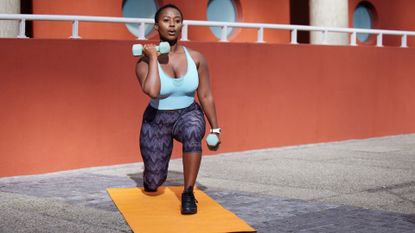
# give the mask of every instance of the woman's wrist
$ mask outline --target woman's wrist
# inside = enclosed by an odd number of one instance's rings
[[[220,134],[221,132],[221,128],[212,128],[211,130],[210,128],[210,133],[215,133]]]

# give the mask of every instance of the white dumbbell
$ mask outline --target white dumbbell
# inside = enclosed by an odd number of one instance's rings
[[[206,138],[207,145],[210,147],[217,147],[219,142],[219,138],[217,134],[213,133],[210,133]]]
[[[158,45],[160,46],[156,46],[156,50],[161,54],[165,54],[170,52],[170,46],[168,42],[162,42]],[[141,44],[135,44],[132,46],[132,50],[133,56],[142,56],[143,50],[143,45]]]

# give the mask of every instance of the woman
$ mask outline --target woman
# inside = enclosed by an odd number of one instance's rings
[[[183,15],[179,8],[174,5],[169,4],[162,7],[156,12],[154,29],[158,32],[161,42],[168,42],[171,47],[170,53],[159,55],[154,44],[148,44],[144,46],[143,51],[144,56],[137,62],[136,71],[143,92],[151,98],[149,106],[145,109],[140,136],[140,148],[144,163],[144,188],[146,192],[155,192],[160,185],[166,180],[169,160],[172,152],[174,138],[183,144],[183,155],[184,189],[181,200],[181,214],[194,214],[198,211],[193,191],[200,165],[202,152],[201,144],[205,131],[204,111],[211,127],[211,133],[215,133],[219,136],[220,130],[217,120],[215,105],[210,86],[207,62],[201,53],[177,44],[182,29]],[[195,102],[194,97],[196,91],[201,106]]]

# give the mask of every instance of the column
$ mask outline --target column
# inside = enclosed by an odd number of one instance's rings
[[[17,20],[0,20],[0,38],[16,38],[18,34],[19,30],[19,21]],[[5,14],[20,14],[20,0],[0,0],[0,13]]]
[[[309,0],[310,16],[310,25],[313,26],[341,27],[347,28],[349,25],[348,18],[349,20],[348,4],[348,0]],[[349,33],[328,33],[326,39],[326,44],[339,45],[344,45],[349,44]],[[320,32],[310,32],[310,44],[323,44],[323,34]]]

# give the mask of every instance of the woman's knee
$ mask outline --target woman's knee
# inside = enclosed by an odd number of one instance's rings
[[[144,172],[143,180],[144,188],[147,190],[152,190],[154,191],[166,181],[167,177],[167,172],[163,171],[148,171],[148,170]]]
[[[201,140],[197,140],[197,141],[192,140],[190,141],[184,141],[183,144],[183,153],[201,153],[202,151],[202,145]]]

